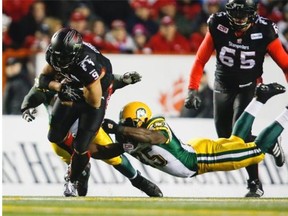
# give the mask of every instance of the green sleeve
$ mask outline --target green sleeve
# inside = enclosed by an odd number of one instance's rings
[[[51,104],[50,103],[52,99],[55,94],[55,92],[50,91],[44,92],[38,88],[34,86],[33,86],[28,93],[24,98],[23,101],[21,105],[21,112],[22,112],[30,108],[35,108],[43,103],[45,105]]]
[[[118,89],[125,87],[127,85],[129,84],[123,82],[122,79],[122,75],[118,74],[113,74],[113,92]]]

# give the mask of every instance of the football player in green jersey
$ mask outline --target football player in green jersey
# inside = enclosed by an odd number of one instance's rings
[[[277,139],[284,129],[288,127],[288,106],[271,125],[264,129],[253,142],[246,143],[244,140],[249,135],[255,116],[268,99],[274,96],[285,92],[285,87],[276,83],[266,84],[261,84],[256,88],[255,97],[246,108],[245,111],[237,121],[229,138],[209,139],[193,139],[186,143],[180,141],[168,125],[163,117],[152,117],[152,113],[149,107],[145,104],[141,102],[131,102],[124,107],[120,114],[120,123],[118,124],[107,118],[102,125],[105,131],[116,135],[119,144],[104,145],[106,146],[90,145],[95,149],[90,149],[91,155],[97,158],[110,158],[121,154],[127,152],[134,156],[142,162],[169,174],[179,177],[191,177],[208,172],[217,171],[226,171],[235,170],[252,164],[256,164],[263,160],[266,153],[277,152],[277,157],[274,157],[277,166],[282,166],[284,162],[284,153]]]

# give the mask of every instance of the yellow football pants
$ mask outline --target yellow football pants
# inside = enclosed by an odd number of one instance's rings
[[[91,144],[107,145],[113,143],[113,142],[110,136],[101,128],[100,128],[97,134],[94,138]],[[52,147],[52,148],[57,155],[66,163],[69,164],[70,162],[71,154],[66,150],[55,143],[51,143]],[[112,165],[117,165],[121,164],[122,160],[123,159],[119,156],[106,160],[102,160],[105,161],[107,164]]]
[[[246,143],[239,137],[233,135],[229,138],[222,138],[214,140],[208,139],[198,139],[190,140],[188,143],[193,147],[197,154],[198,170],[198,174],[202,174],[207,172],[218,171],[227,171],[239,169],[250,165],[259,163],[264,159],[264,155],[254,142]]]

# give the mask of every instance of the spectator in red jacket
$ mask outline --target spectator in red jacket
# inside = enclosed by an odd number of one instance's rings
[[[168,16],[166,16],[161,19],[160,27],[158,33],[152,36],[148,42],[147,47],[151,49],[149,50],[154,53],[165,53],[182,54],[191,52],[189,42],[184,36],[179,33],[173,19]]]

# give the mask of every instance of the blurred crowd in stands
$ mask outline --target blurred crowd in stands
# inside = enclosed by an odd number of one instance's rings
[[[3,73],[3,114],[19,114],[19,105],[34,81],[35,73],[32,58],[18,58],[29,54],[45,51],[52,35],[59,29],[66,26],[70,26],[80,32],[83,36],[83,40],[94,45],[102,52],[106,53],[153,54],[188,54],[195,53],[203,40],[207,30],[207,20],[212,13],[224,11],[227,0],[93,0],[87,1],[71,0],[3,0],[2,27]],[[288,52],[288,0],[260,0],[258,13],[262,16],[271,19],[278,25],[280,38],[284,47]],[[26,52],[22,53],[23,48]]]
[[[56,1],[46,0],[3,0],[3,27],[2,25],[3,47],[4,51],[9,48],[17,49],[22,48],[27,48],[36,51],[42,51],[46,48],[50,38],[56,30],[64,26],[70,26],[80,32],[83,36],[85,41],[89,42],[97,47],[103,52],[126,53],[157,53],[182,54],[196,52],[206,32],[207,28],[206,22],[210,14],[225,10],[225,6],[226,0],[114,0],[101,0],[86,1],[74,0],[67,1],[61,0]],[[259,11],[260,15],[271,19],[278,24],[280,37],[284,47],[288,50],[288,5],[287,1],[279,0],[260,0]]]

